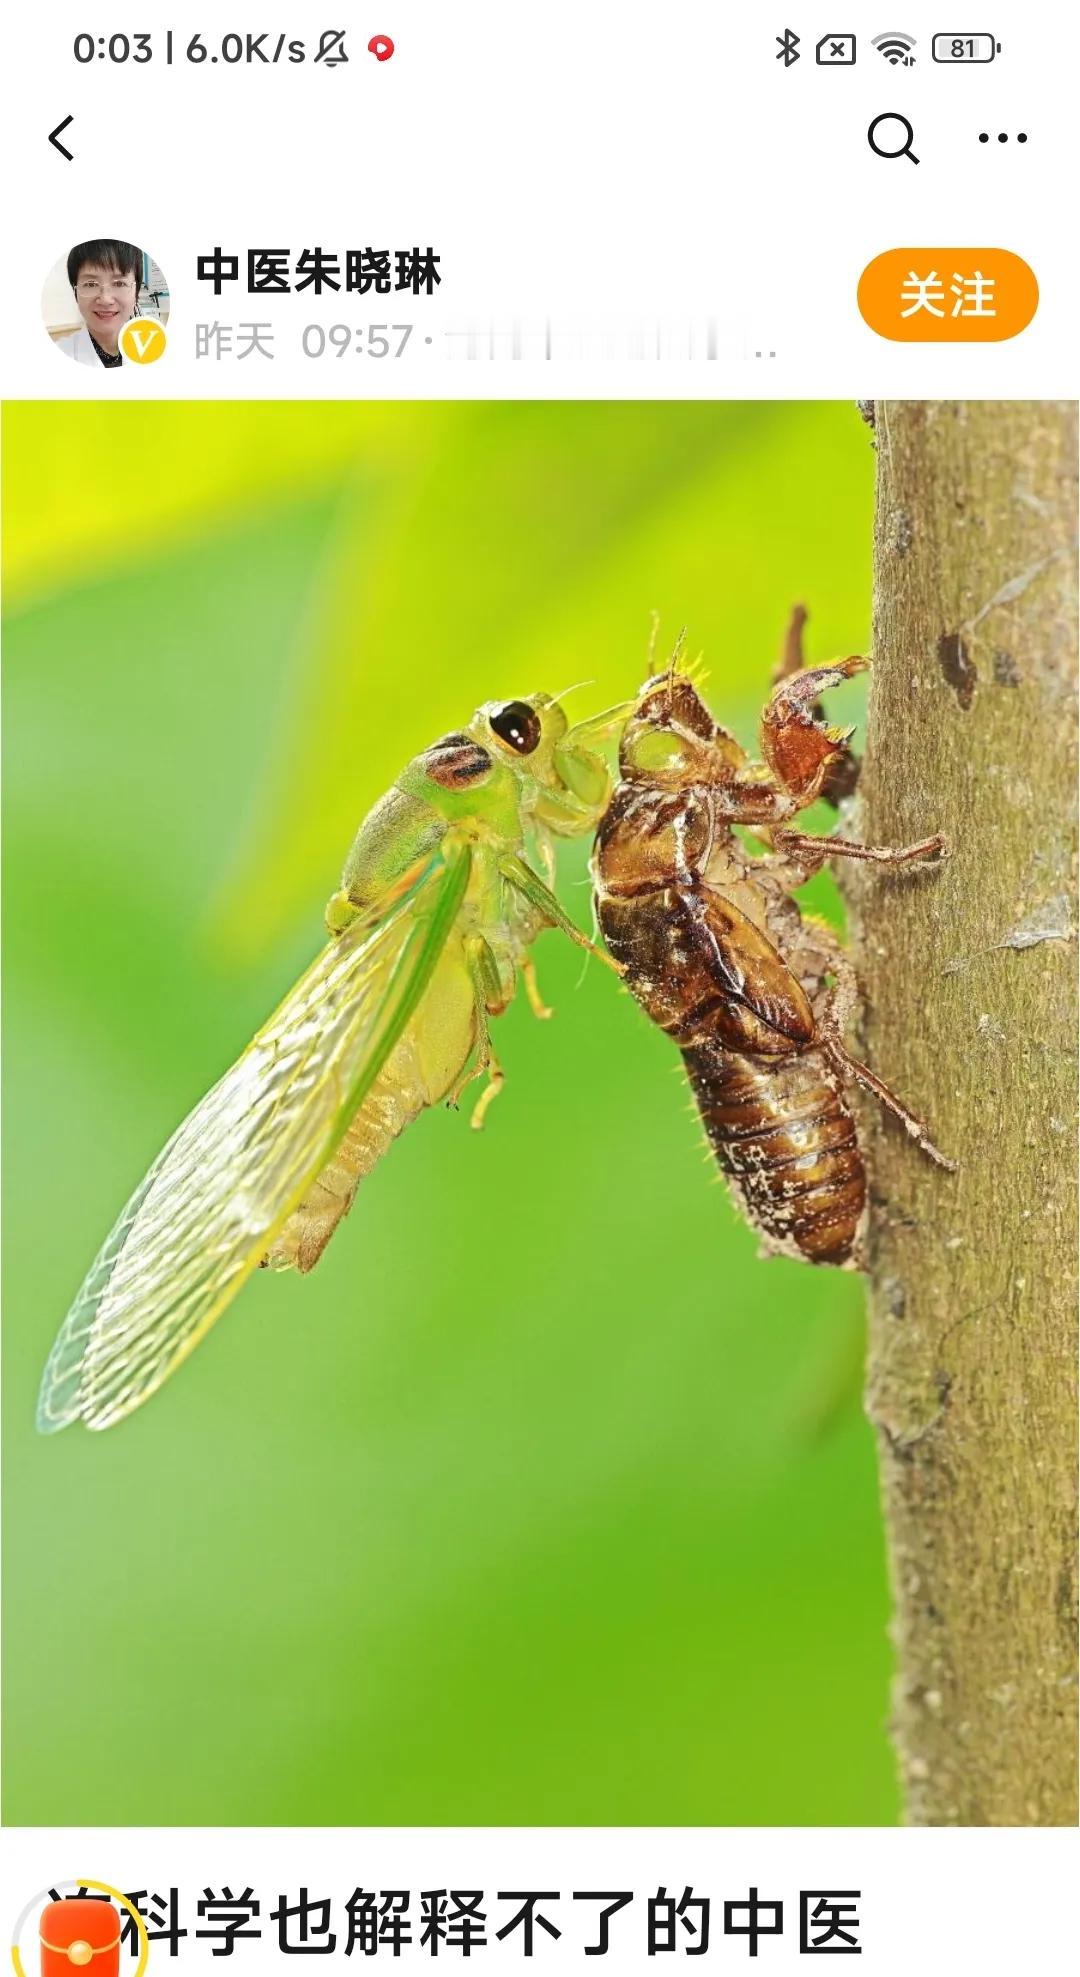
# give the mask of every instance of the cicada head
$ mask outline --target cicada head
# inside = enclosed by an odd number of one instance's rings
[[[475,716],[468,733],[517,776],[523,810],[528,819],[561,836],[577,836],[592,831],[610,796],[611,777],[600,747],[620,731],[629,708],[629,702],[572,727],[558,696],[539,693],[520,699],[485,703]]]
[[[593,828],[610,795],[611,777],[595,743],[606,723],[611,728],[613,714],[572,729],[557,696],[540,693],[484,703],[464,728],[441,738],[410,763],[397,784],[447,821],[481,816],[497,834],[518,839],[524,826],[535,824],[561,835],[583,835]],[[616,710],[620,726],[627,709]]]
[[[676,669],[679,647],[670,669],[646,681],[624,730],[619,754],[620,772],[626,781],[641,781],[665,787],[678,787],[704,779],[716,783],[726,766],[734,773],[745,763],[745,753],[731,734],[716,723],[690,678]]]

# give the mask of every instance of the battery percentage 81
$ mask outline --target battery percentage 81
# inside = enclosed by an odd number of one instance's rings
[[[932,41],[932,59],[939,63],[989,63],[1001,52],[1001,45],[992,34],[934,34]]]

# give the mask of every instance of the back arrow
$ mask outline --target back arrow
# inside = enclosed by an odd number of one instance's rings
[[[73,155],[59,140],[59,136],[73,121],[73,115],[68,115],[50,132],[48,140],[67,161],[73,162]]]

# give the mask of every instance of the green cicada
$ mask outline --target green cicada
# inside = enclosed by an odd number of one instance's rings
[[[552,890],[555,838],[592,834],[612,788],[601,746],[619,730],[627,710],[619,707],[571,729],[558,700],[540,695],[482,706],[464,730],[446,736],[415,758],[361,825],[326,916],[332,938],[241,1056],[174,1133],[127,1206],[85,1278],[48,1360],[40,1392],[38,1426],[49,1433],[80,1419],[93,1430],[114,1425],[148,1398],[193,1349],[259,1265],[310,1271],[351,1205],[360,1181],[404,1128],[428,1105],[456,1101],[472,1077],[488,1075],[473,1121],[478,1124],[503,1075],[491,1044],[490,1020],[508,1007],[520,972],[535,1012],[543,1014],[528,949],[543,927],[557,927],[587,949],[592,945],[562,910]]]

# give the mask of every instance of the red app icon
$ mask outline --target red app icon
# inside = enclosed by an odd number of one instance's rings
[[[50,1902],[42,1911],[39,1926],[41,1965],[41,1977],[72,1977],[73,1971],[86,1970],[89,1977],[118,1977],[121,1930],[120,1917],[110,1901],[80,1896]]]

